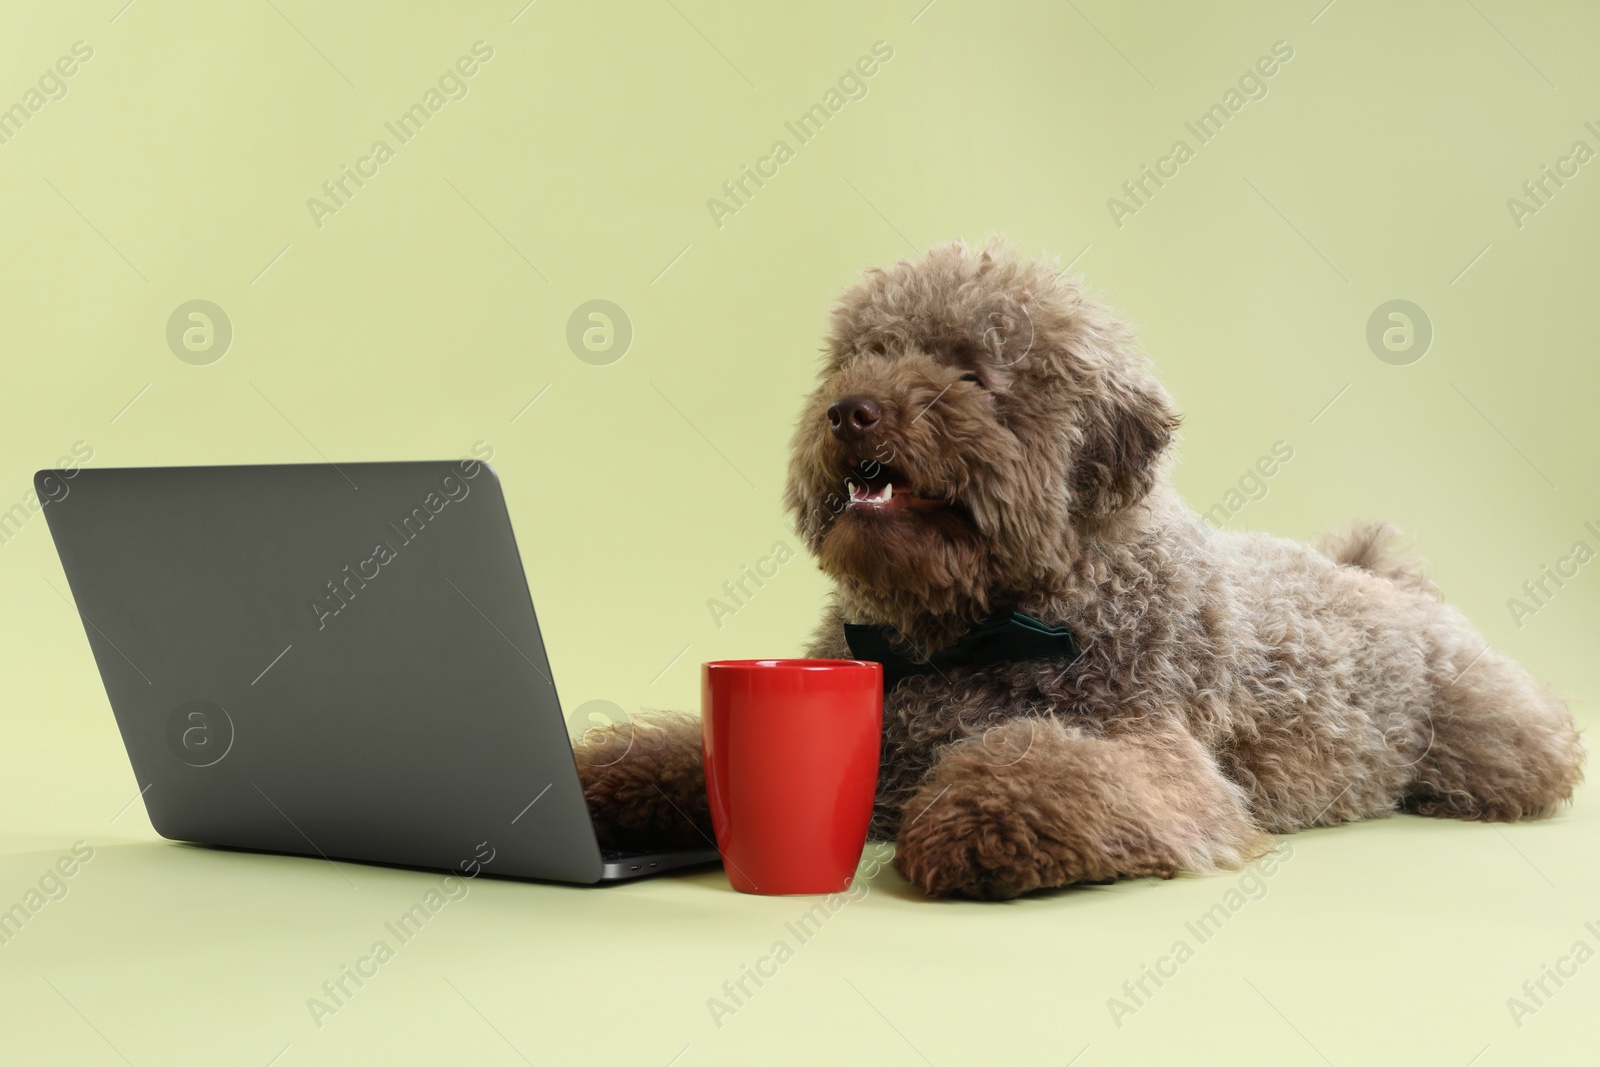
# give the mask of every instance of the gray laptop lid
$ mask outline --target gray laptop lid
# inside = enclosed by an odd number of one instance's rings
[[[598,881],[603,868],[500,486],[488,466],[464,461],[326,465],[82,469],[67,483],[50,470],[34,476],[50,528],[151,819],[167,838],[273,851],[457,870],[494,850],[484,873],[583,882]]]

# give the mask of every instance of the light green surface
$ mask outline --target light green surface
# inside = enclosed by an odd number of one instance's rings
[[[1600,576],[1590,563],[1519,626],[1506,602],[1600,523],[1593,426],[1600,163],[1589,162],[1519,228],[1505,202],[1580,139],[1600,151],[1599,13],[1584,4],[1422,3],[1070,5],[716,5],[705,1],[371,6],[340,10],[296,0],[210,5],[112,1],[7,8],[0,34],[0,107],[19,100],[80,39],[94,54],[0,151],[1,510],[26,498],[30,473],[85,443],[95,465],[457,457],[486,441],[507,489],[565,701],[693,707],[700,659],[793,653],[813,624],[826,585],[802,556],[718,628],[706,602],[789,533],[777,506],[790,421],[810,381],[826,303],[861,268],[954,236],[1007,232],[1027,250],[1057,252],[1134,318],[1186,415],[1180,487],[1201,510],[1218,503],[1279,440],[1295,454],[1228,523],[1305,537],[1348,517],[1388,517],[1414,533],[1450,597],[1594,721]],[[1600,963],[1588,962],[1519,1028],[1506,1002],[1600,926],[1600,829],[1589,793],[1554,822],[1501,829],[1398,819],[1300,836],[1289,861],[1120,1028],[1107,1004],[1237,883],[1237,876],[1128,884],[997,905],[925,902],[885,870],[719,1029],[706,1002],[772,948],[810,902],[735,896],[717,873],[592,892],[478,879],[319,1029],[305,1004],[438,880],[422,873],[198,850],[158,841],[143,815],[109,711],[41,516],[0,544],[1,907],[23,896],[78,839],[95,855],[0,953],[0,1062],[100,1064],[515,1062],[558,1063],[1041,1063],[1077,1063],[1494,1064],[1590,1062]],[[480,39],[494,57],[320,229],[305,204]],[[624,307],[635,333],[622,361],[594,367],[567,350],[567,317],[592,298]],[[1394,367],[1367,349],[1367,317],[1392,298],[1424,307],[1435,335],[1422,361]],[[195,298],[225,308],[235,336],[219,363],[190,366],[167,348],[167,318]],[[1203,147],[1184,129],[1279,40],[1295,53]],[[807,145],[784,130],[879,40],[894,54]],[[1105,202],[1182,137],[1195,155],[1120,229]],[[794,157],[719,229],[705,201],[783,138]]]

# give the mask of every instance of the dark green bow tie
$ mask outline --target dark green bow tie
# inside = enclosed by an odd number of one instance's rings
[[[935,653],[926,660],[915,659],[898,649],[896,639],[903,636],[894,626],[870,624],[844,624],[846,642],[854,658],[882,663],[885,693],[889,691],[902,679],[914,675],[944,671],[948,668],[979,666],[997,662],[1055,659],[1071,662],[1078,658],[1080,651],[1069,628],[1062,626],[1050,626],[1019,611],[989,616],[952,645]]]

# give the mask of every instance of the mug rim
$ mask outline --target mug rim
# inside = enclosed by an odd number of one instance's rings
[[[824,672],[841,671],[846,672],[863,669],[881,673],[882,665],[875,661],[852,659],[826,659],[778,658],[714,660],[702,662],[703,670],[760,672],[769,671],[820,671]]]

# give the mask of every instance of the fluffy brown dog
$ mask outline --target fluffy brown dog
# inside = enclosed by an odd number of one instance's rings
[[[1581,780],[1582,747],[1565,705],[1482,639],[1396,549],[1388,526],[1354,526],[1314,549],[1267,535],[1211,531],[1170,487],[1169,448],[1179,418],[1124,325],[1049,262],[1019,260],[1003,245],[976,252],[957,242],[866,275],[836,306],[820,383],[803,408],[793,442],[786,504],[835,590],[806,656],[848,657],[844,623],[890,624],[916,657],[936,654],[999,609],[1072,628],[1082,656],[950,667],[902,679],[886,697],[883,760],[872,830],[897,842],[895,866],[927,893],[999,898],[1080,882],[1236,867],[1263,848],[1267,835],[1403,811],[1461,819],[1510,820],[1550,815]],[[697,844],[710,835],[696,719],[662,716],[587,737],[577,750],[587,795],[604,837],[619,845]]]

